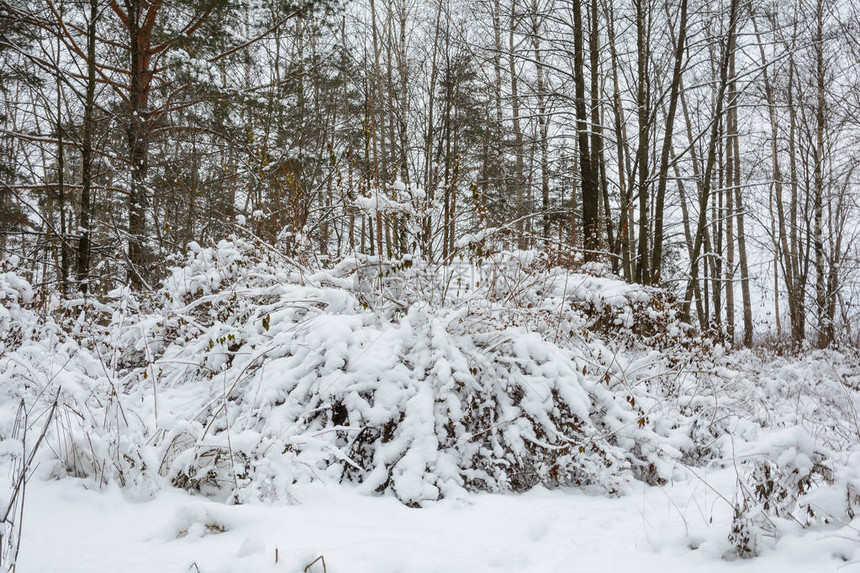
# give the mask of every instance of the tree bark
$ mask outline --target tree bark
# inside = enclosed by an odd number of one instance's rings
[[[535,57],[536,77],[536,90],[538,113],[538,123],[541,169],[541,188],[542,222],[542,238],[545,244],[549,244],[551,219],[550,208],[549,165],[549,148],[548,137],[549,119],[547,115],[544,79],[544,68],[540,43],[541,27],[538,0],[532,0],[532,43]]]
[[[826,95],[823,39],[823,1],[818,0],[816,6],[814,43],[816,82],[815,141],[812,154],[814,175],[814,193],[813,204],[814,222],[813,237],[816,273],[816,300],[818,323],[817,345],[821,348],[829,346],[834,340],[833,325],[828,312],[828,294],[827,290],[828,272],[824,249],[823,224],[824,198],[825,194],[823,172],[826,154],[825,143],[826,117]]]
[[[582,221],[583,243],[586,261],[595,260],[599,247],[599,191],[596,179],[597,174],[593,172],[591,156],[589,152],[588,118],[586,109],[585,88],[585,74],[583,41],[584,31],[582,16],[583,12],[581,0],[573,0],[574,33],[574,60],[575,108],[577,123],[577,136],[579,151],[580,174],[582,194]]]
[[[523,249],[527,248],[527,239],[525,232],[524,219],[526,215],[526,209],[524,197],[524,144],[520,118],[520,103],[518,91],[518,77],[516,67],[516,47],[515,38],[517,0],[511,0],[509,40],[509,63],[511,79],[511,105],[513,122],[514,138],[515,167],[514,180],[516,203],[515,211],[517,222],[516,228],[517,234],[518,248]]]
[[[87,79],[83,123],[83,132],[81,146],[81,158],[82,162],[80,207],[79,224],[81,236],[78,246],[76,264],[76,277],[81,293],[86,295],[90,287],[89,275],[91,243],[91,196],[93,161],[93,137],[96,77],[96,29],[99,11],[98,0],[90,0],[89,4],[90,10],[87,29]]]
[[[711,129],[711,135],[708,148],[708,152],[700,197],[699,218],[693,247],[691,276],[685,292],[681,315],[682,320],[689,321],[689,313],[694,284],[697,279],[695,264],[699,257],[707,227],[707,208],[710,195],[712,175],[716,160],[716,153],[719,140],[719,119],[723,113],[723,102],[728,80],[729,57],[735,48],[739,0],[731,0],[729,14],[729,26],[725,48],[720,67],[720,75]]]
[[[637,282],[645,284],[649,282],[649,259],[648,255],[649,217],[649,171],[648,160],[650,143],[649,139],[650,123],[650,84],[648,70],[648,63],[650,59],[649,32],[649,16],[647,8],[647,0],[635,0],[637,61],[637,98],[638,144],[636,156],[636,167],[638,182],[637,188],[639,196],[639,237],[635,278]]]
[[[625,280],[629,281],[633,280],[630,256],[631,243],[630,236],[630,218],[629,214],[630,200],[627,182],[626,156],[624,143],[624,128],[625,122],[624,111],[621,100],[618,67],[618,56],[615,41],[614,18],[614,11],[612,7],[612,0],[607,0],[606,13],[608,42],[610,49],[613,89],[613,114],[619,182],[620,208],[618,242],[618,246],[621,256],[622,273]]]
[[[738,162],[739,158],[735,152],[737,140],[737,98],[735,74],[735,55],[731,54],[729,68],[728,105],[726,125],[725,152],[726,161],[725,192],[725,202],[726,208],[724,217],[726,238],[726,270],[725,274],[726,284],[726,335],[729,341],[733,346],[735,337],[734,270],[735,262],[734,253],[735,241],[734,230],[735,204],[734,206],[735,185],[739,183]]]
[[[652,274],[649,280],[650,284],[660,284],[661,276],[663,249],[663,217],[665,206],[665,198],[669,169],[670,154],[672,142],[674,123],[680,91],[684,56],[686,49],[687,16],[688,0],[681,0],[680,13],[678,27],[678,37],[674,47],[674,64],[668,111],[665,120],[666,124],[660,162],[657,191],[655,201],[654,234],[651,263]]]

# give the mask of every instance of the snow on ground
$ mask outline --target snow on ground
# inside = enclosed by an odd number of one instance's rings
[[[548,490],[540,488],[518,495],[478,494],[434,503],[422,509],[410,509],[389,496],[370,497],[343,486],[312,484],[295,489],[296,502],[231,506],[174,489],[160,492],[156,498],[144,502],[128,500],[117,487],[103,492],[88,490],[77,480],[33,481],[29,492],[18,572],[138,573],[199,571],[203,573],[250,572],[298,572],[321,554],[330,573],[578,572],[633,571],[640,573],[710,572],[803,573],[859,570],[860,544],[848,529],[810,532],[786,531],[776,544],[768,539],[760,556],[752,560],[727,561],[720,558],[729,548],[725,535],[732,510],[711,488],[730,498],[734,489],[734,471],[729,469],[708,474],[708,484],[693,478],[663,488],[634,484],[626,495],[615,499],[575,490]],[[309,571],[323,571],[319,563]]]

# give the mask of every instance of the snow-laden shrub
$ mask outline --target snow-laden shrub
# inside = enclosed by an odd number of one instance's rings
[[[747,365],[759,381],[755,384],[747,384],[743,400],[737,401],[736,414],[742,418],[731,428],[738,439],[730,451],[739,473],[738,493],[732,532],[729,537],[735,556],[750,557],[757,555],[763,537],[778,538],[783,526],[830,526],[852,522],[860,502],[860,456],[858,452],[857,383],[860,379],[860,362],[854,356],[832,352],[816,352],[790,362],[782,359],[763,365]]]
[[[683,332],[659,292],[612,279],[554,268],[538,253],[506,253],[438,268],[417,260],[385,261],[370,257],[349,258],[328,269],[309,270],[260,243],[238,239],[205,248],[193,245],[186,264],[173,270],[161,290],[145,304],[123,289],[81,311],[70,328],[81,343],[61,392],[76,415],[64,430],[67,447],[60,449],[66,471],[150,490],[159,479],[198,492],[232,498],[287,496],[290,483],[316,479],[354,482],[367,492],[388,492],[413,505],[470,490],[521,491],[538,484],[592,486],[614,494],[631,478],[660,484],[672,476],[677,459],[697,449],[695,420],[706,406],[690,407],[692,416],[669,422],[666,398],[678,399],[677,373],[687,364],[680,354],[667,358],[637,343],[636,327],[651,321],[664,337],[683,338]],[[682,385],[695,395],[695,374]],[[690,395],[688,405],[706,399]]]
[[[656,486],[681,477],[688,466],[737,464],[739,483],[731,536],[737,555],[751,556],[788,521],[806,526],[854,519],[860,486],[854,397],[860,380],[855,357],[833,353],[766,363],[748,353],[729,353],[707,340],[692,338],[676,318],[671,296],[660,290],[626,284],[597,267],[575,270],[559,268],[538,252],[502,252],[433,266],[419,259],[385,260],[368,256],[349,257],[327,268],[309,268],[264,244],[239,238],[206,247],[193,245],[186,261],[173,270],[158,293],[139,294],[121,288],[102,300],[73,304],[56,322],[49,316],[0,360],[0,375],[31,402],[58,394],[63,411],[49,440],[60,462],[55,471],[101,482],[116,482],[144,494],[169,485],[234,502],[290,497],[292,484],[309,481],[348,482],[366,492],[391,494],[410,506],[468,491],[521,491],[537,485],[590,487],[614,495],[634,478]]]
[[[751,506],[746,498],[736,503],[728,537],[731,548],[723,557],[732,561],[737,558],[748,559],[758,556],[760,551],[759,542],[761,535],[761,526],[752,516]]]
[[[0,355],[14,350],[19,347],[27,335],[27,331],[35,325],[36,318],[33,312],[27,307],[33,298],[33,290],[28,281],[12,271],[7,272],[0,272]]]

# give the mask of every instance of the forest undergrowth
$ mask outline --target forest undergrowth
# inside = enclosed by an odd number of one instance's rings
[[[236,504],[292,499],[291,488],[311,481],[352,484],[369,495],[390,495],[413,508],[476,491],[523,492],[535,486],[582,488],[610,496],[623,495],[635,480],[656,486],[705,477],[709,468],[732,467],[737,476],[732,529],[726,532],[738,557],[756,556],[762,537],[778,537],[782,528],[850,525],[860,504],[860,423],[857,416],[860,361],[853,351],[809,351],[780,357],[765,349],[734,350],[680,322],[672,296],[659,289],[625,283],[594,263],[565,268],[538,251],[479,253],[440,266],[413,257],[395,261],[362,255],[327,264],[312,256],[290,258],[257,240],[237,236],[210,246],[193,245],[156,292],[113,291],[106,297],[59,302],[43,297],[6,262],[0,277],[0,453],[13,463],[12,486],[4,499],[5,551],[13,550],[15,525],[28,473],[39,462],[55,478],[77,477],[96,487],[118,484],[133,496],[146,498],[169,486]]]

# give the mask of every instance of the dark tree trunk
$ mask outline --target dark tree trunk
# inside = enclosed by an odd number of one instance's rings
[[[98,14],[98,0],[90,0],[90,12],[87,31],[87,80],[83,124],[83,132],[81,145],[82,173],[81,178],[82,186],[81,190],[79,224],[81,236],[78,247],[76,265],[76,277],[81,293],[85,295],[90,291],[89,276],[91,241],[91,196],[93,161],[93,135],[96,79],[96,29]]]
[[[585,94],[584,38],[581,0],[573,0],[574,30],[574,60],[575,108],[577,123],[577,136],[579,151],[580,174],[582,193],[582,223],[583,240],[586,260],[595,260],[599,247],[599,190],[596,178],[597,174],[593,172],[591,156],[589,152],[588,118],[587,114]]]
[[[647,12],[647,0],[636,0],[637,69],[638,71],[637,86],[638,144],[636,159],[636,168],[638,180],[639,208],[639,237],[635,280],[640,283],[649,283],[649,267],[648,247],[649,225],[648,209],[649,205],[649,168],[648,164],[650,120],[650,85],[648,73],[649,51],[649,16]]]
[[[729,16],[730,20],[725,48],[720,66],[720,75],[718,88],[715,100],[714,120],[712,125],[705,170],[700,197],[699,212],[699,218],[692,253],[692,272],[686,288],[681,315],[683,321],[689,320],[689,315],[691,300],[694,288],[694,282],[698,280],[696,271],[697,267],[696,263],[700,255],[707,228],[707,210],[713,171],[716,161],[716,155],[719,139],[719,119],[723,113],[723,102],[728,80],[729,57],[735,48],[735,44],[739,7],[739,0],[731,0]]]

